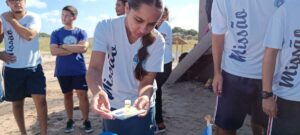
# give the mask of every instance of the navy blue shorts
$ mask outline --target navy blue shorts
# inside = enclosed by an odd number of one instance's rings
[[[268,118],[262,110],[262,99],[261,97],[262,83],[260,79],[252,79],[236,76],[226,72],[222,70],[223,80],[223,90],[222,95],[218,97],[217,107],[215,119],[215,124],[220,127],[227,130],[236,130],[242,127],[245,118],[247,114],[251,115],[252,123],[266,127]]]
[[[153,107],[149,110],[148,114],[144,117],[140,117],[136,116],[125,120],[111,120],[103,119],[103,130],[104,132],[107,131],[115,133],[119,135],[154,135],[155,127],[154,123],[155,111],[154,107]]]
[[[5,96],[5,100],[8,101],[16,101],[24,99],[26,97],[31,97],[32,94],[35,94],[46,95],[46,79],[44,75],[42,65],[37,65],[39,66],[28,68],[14,68],[4,67],[4,75],[3,73],[4,78]]]
[[[76,90],[83,90],[87,91],[88,89],[87,83],[85,77],[85,75],[80,75],[76,76],[61,76],[57,77],[62,91],[64,94],[72,91],[75,89]]]
[[[278,107],[277,117],[275,118],[270,118],[268,128],[268,133],[272,133],[266,135],[300,135],[300,115],[299,117],[300,111],[300,102],[287,100],[277,97],[277,109]]]

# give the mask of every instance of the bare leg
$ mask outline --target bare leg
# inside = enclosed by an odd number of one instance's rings
[[[251,126],[253,134],[254,135],[263,135],[263,132],[264,130],[262,126],[252,123],[251,122]]]
[[[64,100],[65,108],[68,119],[73,119],[73,92],[71,91],[72,92],[65,93],[64,96]]]
[[[14,116],[17,123],[19,129],[21,133],[21,135],[27,135],[25,126],[24,115],[24,99],[21,100],[12,102],[12,107]]]
[[[89,103],[88,98],[87,91],[83,90],[76,90],[77,95],[79,99],[79,104],[81,112],[82,112],[83,120],[88,120],[89,108]]]
[[[32,97],[36,107],[37,113],[38,118],[41,130],[41,135],[47,135],[47,122],[48,118],[47,109],[47,104],[45,95],[38,95],[34,94],[33,96],[32,94]]]
[[[236,135],[236,131],[234,130],[227,130],[220,127],[216,126],[216,131],[215,135]]]

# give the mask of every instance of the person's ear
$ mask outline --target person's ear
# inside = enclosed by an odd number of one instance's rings
[[[125,14],[128,14],[130,9],[127,1],[125,4]]]
[[[76,20],[77,18],[77,16],[73,16],[73,20]]]

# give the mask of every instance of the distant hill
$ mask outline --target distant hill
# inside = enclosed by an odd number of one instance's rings
[[[50,35],[46,33],[39,33],[39,37],[50,37]]]

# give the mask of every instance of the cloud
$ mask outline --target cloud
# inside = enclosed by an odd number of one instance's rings
[[[47,3],[46,2],[42,2],[39,0],[27,0],[26,4],[28,8],[29,7],[34,7],[39,9],[43,9],[47,8]]]
[[[96,2],[98,0],[81,0],[79,1],[86,2]]]
[[[176,8],[178,9],[170,9],[170,22],[173,28],[174,27],[178,26],[185,29],[191,29],[198,30],[198,18],[199,14],[198,7],[200,5],[196,4],[188,4],[190,5],[186,5]]]
[[[78,25],[80,26],[85,30],[87,31],[88,37],[93,37],[95,29],[99,21],[101,21],[101,20],[110,18],[109,15],[105,14],[101,14],[100,16],[89,16],[85,17],[84,21],[85,20],[86,21],[80,22],[82,23]]]
[[[45,21],[52,23],[61,23],[60,16],[60,10],[52,10],[52,11],[40,14],[41,18]]]

